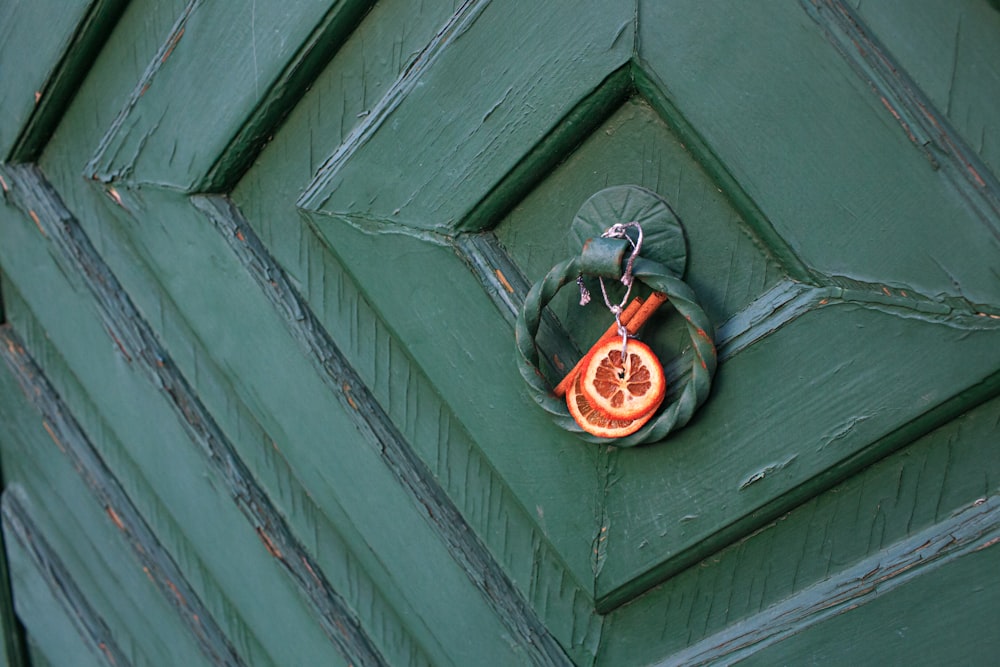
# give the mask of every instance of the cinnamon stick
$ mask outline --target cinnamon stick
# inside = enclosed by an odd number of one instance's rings
[[[638,298],[633,299],[621,314],[620,319],[630,335],[634,335],[648,319],[667,299],[667,295],[660,292],[653,292],[645,302]],[[589,355],[585,354],[555,388],[554,394],[561,397],[565,395]],[[592,347],[591,349],[611,338],[619,337],[617,323],[611,325]]]

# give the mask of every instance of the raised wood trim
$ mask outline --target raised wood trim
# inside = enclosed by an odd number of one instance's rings
[[[425,518],[448,548],[451,555],[481,593],[524,652],[537,664],[568,664],[566,654],[458,508],[438,482],[426,463],[419,457],[354,370],[306,302],[229,199],[216,196],[193,197],[193,204],[209,217],[279,313],[292,334],[306,350],[321,377],[330,387],[404,489],[409,493]]]
[[[100,257],[78,223],[33,164],[9,167],[3,172],[10,179],[16,203],[28,215],[37,220],[56,252],[56,259],[62,267],[79,277],[96,302],[101,318],[125,359],[143,372],[152,383],[161,389],[175,415],[192,441],[206,456],[206,464],[226,487],[237,506],[257,532],[265,546],[314,610],[321,626],[333,645],[347,660],[362,664],[380,664],[384,661],[374,643],[339,593],[333,589],[315,560],[296,537],[266,492],[257,483],[235,448],[189,384],[109,268]]]
[[[79,634],[81,640],[91,652],[109,666],[130,665],[130,661],[114,639],[106,623],[90,604],[70,575],[59,557],[51,547],[43,534],[36,529],[27,511],[13,493],[8,489],[3,492],[0,508],[5,536],[14,540],[12,546],[15,552],[20,549],[34,573],[46,584],[51,595],[60,606]]]
[[[832,617],[854,610],[935,569],[971,553],[993,547],[1000,541],[1000,496],[995,495],[977,500],[941,523],[919,532],[840,571],[836,575],[824,580],[765,610],[748,625],[737,623],[682,650],[657,665],[690,665],[737,661]]]
[[[970,148],[948,119],[906,73],[904,69],[876,38],[857,13],[843,0],[800,0],[805,10],[816,22],[841,56],[868,85],[909,140],[926,158],[962,195],[981,221],[996,237],[1000,239],[1000,182],[974,150]]]
[[[79,20],[60,57],[35,92],[36,106],[18,130],[16,138],[9,148],[5,160],[12,163],[33,161],[39,156],[101,49],[128,3],[128,0],[90,0],[80,15]],[[40,33],[39,39],[50,37]],[[5,90],[5,96],[15,91]],[[31,26],[40,30],[43,26]]]
[[[76,420],[8,325],[0,328],[0,355],[25,396],[41,417],[41,424],[60,454],[68,458],[97,503],[103,508],[130,547],[134,556],[163,597],[174,607],[206,656],[213,664],[237,666],[245,664],[169,554],[164,550],[153,532],[91,443]],[[26,530],[17,536],[24,542],[34,531]],[[14,515],[20,517],[24,514],[15,510]]]

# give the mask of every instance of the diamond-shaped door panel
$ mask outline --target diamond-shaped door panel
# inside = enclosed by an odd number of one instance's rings
[[[529,283],[539,280],[555,264],[579,252],[579,244],[569,234],[575,212],[589,196],[605,187],[616,185],[638,185],[663,195],[684,227],[690,255],[684,280],[695,290],[705,311],[716,324],[723,323],[786,278],[784,269],[752,235],[735,208],[647,101],[637,96],[629,99],[586,138],[581,145],[493,228],[496,238]],[[595,312],[603,306],[595,294],[595,306],[581,309],[573,289],[565,289],[550,306],[578,348],[585,350],[608,324],[608,317]]]
[[[676,49],[696,37],[694,29],[664,8],[640,13],[639,59],[622,70],[609,58],[601,86],[573,90],[577,104],[553,120],[549,108],[566,109],[566,90],[525,79],[513,53],[493,68],[489,86],[476,87],[476,74],[443,65],[452,89],[508,91],[495,109],[511,101],[535,125],[520,142],[522,160],[512,165],[506,128],[491,128],[476,99],[442,114],[433,87],[445,85],[429,65],[424,88],[409,81],[413,96],[398,100],[375,122],[335,149],[300,203],[317,231],[347,268],[525,507],[535,507],[546,535],[582,581],[592,574],[599,608],[611,608],[930,427],[987,390],[999,361],[995,319],[958,293],[949,275],[974,289],[980,302],[996,301],[985,280],[995,242],[979,220],[962,220],[962,234],[943,236],[934,219],[960,216],[962,195],[940,180],[853,78],[812,18],[800,9],[761,9],[750,27],[766,36],[769,16],[801,27],[800,33],[753,52],[758,61],[780,61],[799,51],[816,60],[816,68],[790,70],[775,88],[789,99],[809,87],[808,112],[779,113],[781,99],[754,100],[746,67],[714,71],[720,86],[704,86]],[[712,398],[692,424],[665,443],[632,451],[589,451],[544,421],[524,395],[510,360],[510,321],[528,284],[573,251],[566,248],[564,234],[583,199],[606,185],[631,182],[653,189],[670,201],[689,234],[689,279],[715,320],[722,364]],[[579,351],[607,325],[607,318],[582,313],[567,294],[552,309]],[[893,248],[888,240],[912,224],[917,206],[939,253],[933,261],[910,263],[906,254],[926,241],[914,238]],[[872,188],[890,162],[917,197],[892,211]],[[879,143],[875,158],[830,123],[840,112]],[[834,172],[844,174],[841,186],[863,194],[856,202],[821,190]],[[839,74],[819,93],[803,73],[825,68]],[[453,244],[486,289],[476,295],[449,246]],[[461,39],[488,43],[489,21],[476,21]],[[711,105],[718,94],[748,96],[753,105],[741,114],[739,104]],[[392,178],[381,189],[360,176],[391,165]],[[406,277],[388,281],[376,257],[387,259]],[[836,215],[853,202],[865,207],[849,225]],[[939,358],[932,368],[908,360],[933,349]],[[487,295],[499,305],[502,319],[482,308]],[[856,391],[835,390],[839,378],[849,376]],[[594,520],[588,535],[578,533],[581,520]],[[494,161],[483,133],[500,147]],[[471,148],[447,138],[476,137]],[[723,49],[728,28],[711,37]],[[865,219],[877,214],[879,227],[868,231]],[[963,248],[970,262],[959,263],[956,248]],[[454,233],[494,228],[481,236]],[[446,48],[437,58],[453,64]],[[402,130],[423,128],[411,139]],[[812,127],[816,141],[803,140]]]

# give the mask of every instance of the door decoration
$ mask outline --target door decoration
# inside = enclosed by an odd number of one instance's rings
[[[665,201],[655,193],[637,186],[617,186],[595,193],[581,208],[571,225],[571,246],[580,253],[558,264],[530,289],[518,314],[516,330],[519,370],[534,399],[560,426],[592,442],[624,447],[659,441],[686,424],[708,396],[717,361],[712,325],[690,287],[681,279],[686,266],[686,247],[682,226]],[[580,286],[580,306],[601,300],[591,298],[591,291],[599,289],[610,327],[553,388],[540,369],[536,339],[544,309],[564,285],[573,280]],[[690,344],[679,356],[681,372],[667,374],[656,351],[635,337],[645,322],[668,300],[684,321]],[[624,295],[615,303],[609,295],[611,280],[622,284]],[[637,282],[653,291],[644,298],[631,296]]]

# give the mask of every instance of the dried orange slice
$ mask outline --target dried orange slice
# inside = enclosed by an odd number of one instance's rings
[[[590,351],[586,364],[580,372],[580,389],[590,404],[608,417],[615,420],[631,420],[656,410],[664,399],[666,384],[663,369],[655,354],[646,344],[636,340],[629,341],[626,356],[622,356],[622,343],[620,339],[609,339],[595,345]]]
[[[617,438],[626,436],[636,432],[651,419],[656,410],[652,410],[636,419],[626,420],[619,420],[610,418],[592,406],[580,389],[580,374],[577,380],[571,384],[566,393],[566,402],[570,413],[581,428],[590,434],[605,438]]]

